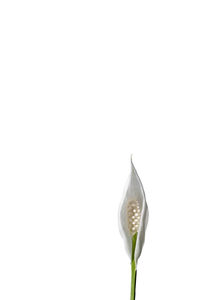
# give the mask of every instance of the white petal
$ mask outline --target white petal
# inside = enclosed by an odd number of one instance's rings
[[[134,166],[131,157],[131,172],[122,202],[120,206],[119,215],[119,222],[120,232],[123,238],[125,243],[126,249],[130,257],[132,253],[132,234],[129,229],[128,225],[127,208],[131,201],[135,200],[138,202],[141,213],[137,239],[135,251],[135,260],[136,264],[141,253],[143,246],[145,238],[145,232],[148,221],[148,208],[146,202],[145,195],[142,184]]]

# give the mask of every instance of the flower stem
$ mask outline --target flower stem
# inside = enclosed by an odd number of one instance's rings
[[[135,254],[135,249],[137,237],[137,233],[133,236],[132,241],[132,251],[131,268],[132,277],[131,280],[131,300],[135,300],[136,290],[136,273],[137,273],[136,269],[135,256],[134,258]]]

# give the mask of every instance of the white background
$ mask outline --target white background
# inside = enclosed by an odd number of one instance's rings
[[[122,300],[129,299],[130,289],[130,263],[118,230],[118,207],[129,172],[130,154],[133,153],[135,165],[144,185],[150,212],[150,218],[144,249],[138,265],[137,300],[199,299],[200,245],[199,241],[200,215],[200,135],[200,111],[199,107],[200,93],[200,6],[198,0],[147,0],[116,0],[16,1],[2,0],[0,4],[0,163],[0,300],[75,300],[79,299],[96,300],[109,299]]]

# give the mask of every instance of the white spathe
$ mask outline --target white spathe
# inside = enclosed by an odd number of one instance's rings
[[[127,212],[128,206],[131,201],[136,200],[139,204],[141,215],[138,231],[138,234],[136,244],[135,253],[135,257],[134,257],[136,265],[141,253],[143,246],[145,238],[145,233],[148,221],[148,209],[145,196],[144,190],[140,179],[133,164],[132,156],[131,159],[131,173],[129,177],[128,184],[125,190],[125,193],[120,206],[119,213],[119,224],[120,232],[124,240],[126,249],[131,259],[132,253],[132,238],[133,234],[130,231],[128,225],[128,216]]]

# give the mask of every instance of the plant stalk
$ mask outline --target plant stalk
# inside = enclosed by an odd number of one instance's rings
[[[131,268],[131,299],[129,300],[135,300],[136,292],[136,274],[137,274],[135,258],[135,250],[137,238],[137,233],[133,236],[132,241],[132,251]]]

